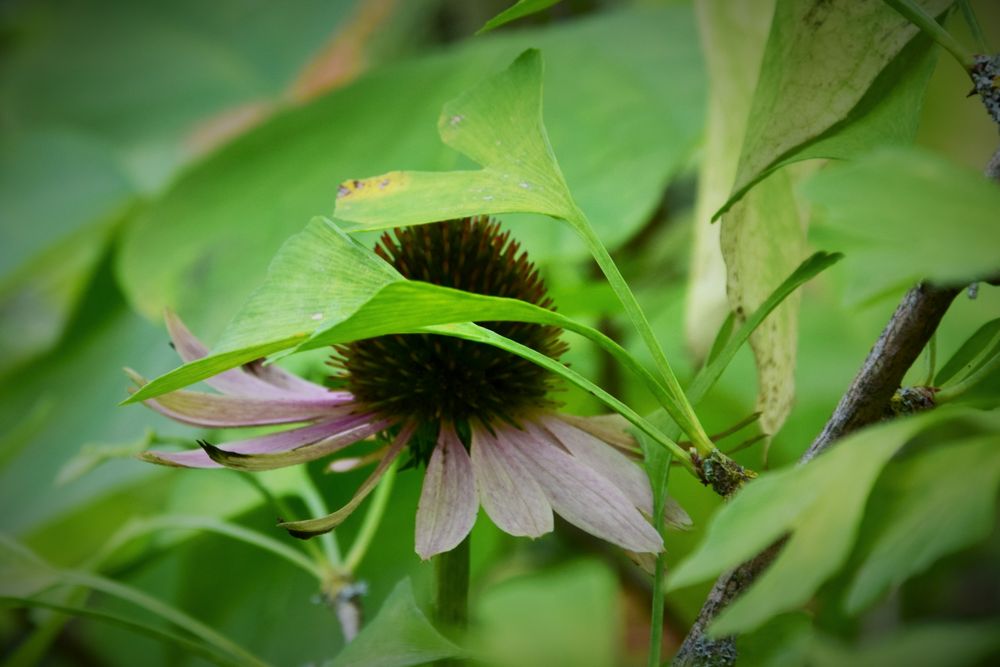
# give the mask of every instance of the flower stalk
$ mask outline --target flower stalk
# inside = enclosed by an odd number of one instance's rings
[[[470,565],[470,547],[471,537],[467,536],[457,547],[434,557],[436,587],[435,618],[439,629],[452,634],[461,634],[468,627],[468,600]],[[439,662],[438,664],[453,667],[465,664],[463,660],[455,658]]]

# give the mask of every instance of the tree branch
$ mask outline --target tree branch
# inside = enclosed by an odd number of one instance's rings
[[[961,288],[935,286],[923,283],[913,288],[905,295],[826,425],[799,461],[803,465],[847,435],[884,418],[890,402],[905,374],[929,340],[955,297],[961,292]],[[706,630],[719,613],[753,583],[757,576],[771,564],[783,546],[785,540],[779,540],[751,560],[718,578],[692,627],[672,663],[673,667],[728,667],[735,664],[737,653],[733,636],[714,639],[707,636]],[[1000,183],[1000,149],[998,149],[984,172],[988,178]]]

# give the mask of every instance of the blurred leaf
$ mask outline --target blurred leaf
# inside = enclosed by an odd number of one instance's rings
[[[726,288],[727,275],[720,242],[721,225],[713,224],[712,217],[727,199],[734,178],[754,90],[757,81],[775,0],[757,0],[738,2],[723,0],[706,0],[694,4],[708,72],[709,89],[704,154],[699,163],[692,256],[685,307],[685,341],[697,358],[704,358],[711,339],[731,310]]]
[[[231,656],[240,664],[258,667],[267,667],[265,663],[242,647],[205,624],[195,619],[184,612],[140,590],[98,575],[82,572],[60,571],[59,576],[61,583],[85,587],[121,599],[149,612],[190,633],[215,649]]]
[[[427,663],[442,659],[465,656],[467,652],[439,633],[416,605],[410,580],[406,578],[397,584],[376,615],[327,667],[361,666],[366,667],[402,667]]]
[[[935,385],[939,387],[951,381],[959,381],[982,366],[987,360],[996,354],[1000,353],[1000,317],[984,324],[972,334],[941,368],[934,380]]]
[[[890,665],[905,665],[909,667],[935,667],[939,665],[954,667],[983,664],[982,660],[995,656],[1000,644],[1000,621],[987,621],[913,626],[905,628],[879,641],[862,644],[856,647],[846,646],[831,640],[814,639],[808,655],[809,664],[818,667],[839,667],[846,664],[855,667],[884,667]]]
[[[803,604],[846,561],[871,488],[885,464],[904,444],[929,426],[956,419],[966,413],[941,408],[935,411],[866,428],[842,440],[837,447],[809,464],[765,473],[736,494],[735,498],[715,516],[700,547],[675,569],[667,583],[673,589],[711,578],[742,563],[783,536],[791,534],[774,563],[760,576],[751,588],[727,608],[709,628],[713,635],[725,635],[754,629],[773,616]]]
[[[190,639],[179,634],[120,615],[106,612],[82,606],[65,604],[25,597],[2,595],[0,599],[0,604],[15,607],[40,608],[58,612],[77,618],[89,618],[125,628],[132,631],[175,646],[194,656],[198,656],[218,665],[237,667],[247,664],[220,652],[210,646]]]
[[[884,99],[900,80],[878,81],[879,76],[918,33],[917,28],[880,0],[829,2],[825,0],[778,0],[749,119],[737,172],[730,197],[719,213],[724,212],[759,180],[778,167],[793,160],[840,154],[846,146],[872,146],[864,140],[882,140],[881,129],[896,127],[897,136],[912,138],[919,109],[908,94],[904,96],[908,105],[894,106],[904,98],[890,101]],[[922,0],[921,6],[936,17],[950,7],[954,0]],[[829,132],[848,128],[855,117],[864,118],[865,127],[833,141]],[[930,72],[926,58],[918,77],[925,84]],[[886,110],[890,109],[905,110],[903,125]],[[809,146],[818,140],[827,144],[812,151]]]
[[[814,633],[811,616],[801,612],[778,615],[753,632],[736,637],[739,659],[742,663],[759,667],[799,667],[806,664],[805,658]]]
[[[765,301],[772,292],[800,263],[806,253],[804,230],[792,191],[792,178],[786,170],[767,177],[723,216],[720,242],[727,269],[726,285],[730,305],[737,323],[741,323]],[[798,319],[800,292],[788,296],[752,333],[749,340],[755,358],[758,380],[758,392],[754,410],[761,413],[760,422],[763,432],[770,435],[778,431],[791,411],[795,396],[795,374],[798,338]],[[765,445],[764,460],[768,459]]]
[[[315,563],[304,556],[302,552],[266,535],[234,523],[206,516],[171,514],[162,514],[146,519],[136,519],[125,526],[104,548],[104,555],[109,556],[130,541],[139,537],[168,530],[174,530],[216,533],[258,548],[278,556],[291,563],[318,580],[323,580],[323,573]],[[161,541],[165,549],[174,546],[181,540]],[[151,557],[156,551],[146,553],[146,557]]]
[[[524,51],[505,71],[488,78],[445,105],[438,121],[438,130],[443,142],[482,165],[483,169],[474,171],[430,172],[393,172],[360,180],[347,181],[340,186],[335,213],[338,218],[363,225],[365,230],[376,230],[484,214],[513,213],[541,213],[564,219],[574,219],[575,206],[548,141],[542,119],[542,60],[538,49]]]
[[[561,0],[518,0],[515,4],[489,20],[476,34],[479,35],[488,32],[506,24],[519,19],[544,10],[558,3]]]
[[[996,233],[996,211],[1000,209],[1000,188],[973,171],[960,168],[937,156],[917,149],[882,149],[851,163],[827,167],[804,184],[804,194],[815,204],[815,228],[823,233],[819,243],[830,249],[842,249],[848,257],[843,267],[849,277],[848,294],[856,300],[904,289],[923,279],[949,284],[963,284],[994,274],[1000,267],[1000,237]]]
[[[620,616],[616,577],[604,564],[593,561],[582,561],[560,568],[521,576],[488,588],[480,595],[475,611],[481,652],[493,662],[504,667],[540,667],[554,665],[573,665],[577,667],[603,667],[618,663],[617,646],[619,642]]]
[[[58,583],[59,579],[57,571],[20,543],[0,532],[0,596],[9,597],[22,597],[36,594]]]
[[[5,14],[5,23],[16,38],[9,40],[0,85],[10,126],[33,128],[70,127],[96,137],[116,148],[143,190],[157,189],[190,152],[183,140],[196,124],[210,115],[250,103],[277,101],[294,76],[331,34],[354,3],[298,0],[279,6],[264,0],[248,0],[237,3],[204,3],[188,0],[171,3],[136,3],[125,0],[91,0],[68,5],[56,0],[17,5]],[[93,177],[77,164],[65,166],[82,183]],[[38,152],[39,159],[50,160],[55,154]],[[73,188],[72,179],[59,180],[63,187]]]
[[[995,501],[1000,475],[1000,435],[967,440],[922,452],[889,468],[874,492],[873,507],[869,508],[856,549],[863,559],[846,594],[845,610],[853,615],[871,603],[886,590],[923,571],[940,558],[986,537],[994,527]]]
[[[687,393],[692,403],[697,404],[718,380],[740,348],[775,309],[801,286],[841,259],[843,255],[817,252],[806,259],[779,285],[772,292],[732,336],[728,340],[718,353],[700,370],[687,389]]]
[[[65,131],[48,131],[3,138],[4,149],[0,156],[0,332],[0,376],[52,347],[62,334],[104,253],[115,227],[115,214],[119,215],[134,191],[108,147],[88,137]]]
[[[281,244],[315,214],[334,208],[336,184],[359,174],[381,173],[402,165],[412,169],[454,169],[456,155],[442,145],[432,129],[444,102],[509,61],[527,46],[543,47],[550,76],[546,84],[546,125],[578,202],[609,245],[619,244],[640,226],[660,201],[664,185],[688,157],[701,127],[702,86],[700,60],[689,8],[679,6],[660,10],[619,12],[545,29],[474,40],[445,52],[385,69],[299,109],[282,114],[192,168],[127,234],[118,269],[133,302],[152,317],[169,305],[210,341],[263,276],[267,263]],[[560,225],[542,224],[533,217],[511,225],[536,261],[547,256],[585,256],[585,251],[572,230]],[[587,77],[573,75],[585,68]]]
[[[153,431],[148,429],[143,435],[129,442],[104,444],[88,443],[83,445],[78,453],[63,464],[55,478],[55,485],[63,485],[77,480],[107,461],[117,459],[133,457],[148,449],[154,438]]]

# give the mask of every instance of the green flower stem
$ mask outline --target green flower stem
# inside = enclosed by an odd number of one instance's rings
[[[647,663],[648,667],[659,667],[662,649],[663,621],[665,601],[665,555],[661,552],[656,556],[652,595],[651,624],[651,630],[648,659]],[[671,466],[669,460],[664,467],[663,479],[654,497],[653,521],[665,543],[667,538],[667,528],[663,521],[663,517]]]
[[[953,401],[967,392],[1000,368],[1000,354],[997,354],[975,371],[967,376],[961,381],[953,385],[941,388],[935,395],[935,402],[939,404]]]
[[[286,520],[293,520],[297,516],[284,501],[272,493],[261,481],[255,473],[238,472],[239,476],[250,485],[272,506],[279,516]],[[318,566],[327,571],[340,565],[339,559],[335,562],[328,559],[321,548],[317,544],[304,539],[302,546]]]
[[[583,213],[578,211],[575,228],[582,233],[586,243],[609,283],[621,302],[634,327],[641,337],[652,355],[655,364],[673,401],[669,401],[664,406],[673,419],[679,424],[691,440],[697,451],[704,456],[711,454],[715,448],[697,417],[677,379],[646,317],[634,295],[606,248]]]
[[[312,516],[324,516],[329,514],[329,510],[313,481],[304,468],[300,466],[302,482],[299,486],[299,494]],[[342,565],[343,561],[335,530],[319,536],[318,540],[329,562],[333,567],[338,568]]]
[[[461,634],[468,627],[468,600],[470,565],[470,550],[471,536],[467,536],[457,547],[434,557],[436,584],[435,617],[437,628],[451,634]],[[466,664],[462,659],[449,659],[436,663],[439,665],[453,667]]]
[[[345,569],[353,574],[362,561],[384,516],[392,490],[399,464],[398,458],[384,474],[377,487],[358,534],[351,546],[344,562]]]
[[[960,43],[931,16],[913,0],[885,0],[883,1],[911,22],[952,55],[967,72],[971,70],[975,63],[972,53]]]

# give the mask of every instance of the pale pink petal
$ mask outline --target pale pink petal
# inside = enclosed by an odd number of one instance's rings
[[[325,395],[336,394],[348,400],[352,398],[348,391],[332,392],[325,387],[307,380],[287,371],[276,364],[267,364],[262,360],[257,360],[243,366],[244,372],[278,389],[300,395]]]
[[[590,434],[579,429],[554,416],[544,416],[540,420],[546,429],[577,459],[603,476],[625,493],[635,506],[648,515],[652,513],[653,505],[653,495],[647,474],[635,463],[619,452]]]
[[[472,463],[468,453],[450,423],[442,423],[437,442],[426,469],[416,517],[415,549],[418,555],[425,560],[435,555],[453,549],[467,536],[475,523],[478,507]]]
[[[388,448],[389,447],[385,446],[362,456],[339,458],[332,461],[326,466],[326,472],[331,473],[342,473],[352,471],[370,464],[381,460],[385,455]]]
[[[205,380],[207,385],[225,394],[240,396],[285,396],[288,392],[246,372],[241,367],[222,372]],[[175,349],[183,361],[187,363],[207,356],[209,350],[198,338],[193,335],[176,314],[168,310],[164,315],[166,325]]]
[[[227,442],[222,448],[226,451],[241,454],[273,454],[288,451],[331,438],[348,439],[352,442],[366,438],[384,427],[384,423],[369,415],[350,415],[352,416],[329,419],[306,426],[238,441]],[[150,450],[140,454],[141,459],[165,465],[194,468],[219,468],[224,466],[212,460],[202,448],[179,452],[169,452]]]
[[[184,423],[210,428],[221,428],[280,424],[297,422],[324,417],[349,414],[355,407],[335,395],[323,396],[294,396],[287,394],[280,397],[255,397],[211,394],[179,390],[143,402],[147,406],[168,417]],[[147,383],[145,379],[129,369],[125,369],[130,378],[140,387]]]
[[[567,422],[560,416],[545,416],[540,419],[545,427],[572,455],[616,485],[647,518],[651,518],[653,511],[653,498],[648,476],[642,468],[620,452],[588,433]],[[671,528],[686,529],[691,526],[691,519],[684,509],[671,497],[667,497],[664,504],[663,519],[665,524]]]
[[[405,424],[387,451],[386,455],[345,506],[333,513],[323,517],[301,521],[287,522],[281,523],[280,526],[287,529],[293,536],[303,539],[307,539],[334,529],[347,519],[350,515],[376,486],[384,474],[406,446],[415,428],[414,424]]]
[[[332,454],[358,441],[369,437],[391,426],[392,422],[384,419],[363,423],[315,442],[284,452],[249,454],[222,449],[204,441],[198,441],[202,448],[212,460],[228,468],[245,471],[266,471],[306,463]]]
[[[640,447],[631,432],[632,425],[623,417],[617,413],[584,417],[568,414],[560,414],[559,418],[573,426],[590,434],[602,441],[612,445],[624,451],[635,454],[641,453]]]
[[[629,550],[640,552],[658,552],[663,548],[661,536],[643,517],[624,493],[604,477],[572,456],[553,440],[551,434],[528,422],[526,432],[510,427],[497,434],[498,438],[513,443],[517,451],[530,465],[529,470],[541,486],[553,509],[569,522],[594,535]]]
[[[552,509],[537,481],[529,472],[511,444],[504,441],[498,441],[485,427],[477,426],[472,429],[471,458],[479,499],[491,520],[506,533],[517,536],[538,537],[553,530]]]

